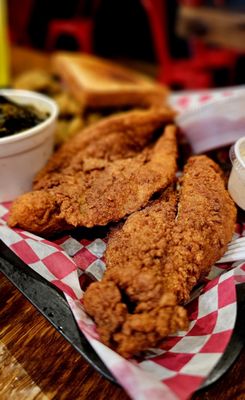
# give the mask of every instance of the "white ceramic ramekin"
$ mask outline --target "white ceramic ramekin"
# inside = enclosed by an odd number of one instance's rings
[[[228,189],[233,200],[237,203],[239,207],[245,210],[245,137],[242,137],[231,147],[230,152],[230,156],[232,164],[232,169],[229,180],[228,185]]]
[[[9,201],[13,200],[19,195],[31,189],[33,179],[35,175],[45,164],[52,153],[53,149],[55,125],[58,112],[58,108],[55,102],[47,97],[37,93],[29,91],[12,89],[0,90],[0,95],[3,95],[20,104],[32,105],[38,109],[49,114],[48,118],[43,122],[32,128],[4,138],[0,138],[0,202]]]

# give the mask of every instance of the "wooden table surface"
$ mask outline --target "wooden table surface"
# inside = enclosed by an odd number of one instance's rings
[[[52,399],[61,400],[92,400],[117,399],[124,400],[129,398],[125,392],[120,388],[103,378],[88,365],[79,354],[25,298],[0,272],[0,400],[48,400]],[[245,349],[233,366],[220,380],[207,390],[194,395],[191,400],[245,400],[245,381],[244,377]]]

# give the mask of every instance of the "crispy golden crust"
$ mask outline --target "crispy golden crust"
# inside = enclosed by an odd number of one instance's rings
[[[154,347],[167,335],[179,329],[185,329],[188,324],[186,312],[182,307],[177,305],[175,294],[169,292],[163,293],[162,286],[161,266],[167,256],[168,242],[174,225],[177,203],[176,195],[170,190],[143,210],[132,214],[121,229],[120,228],[111,235],[106,252],[107,269],[102,282],[91,283],[84,296],[84,303],[85,309],[95,320],[102,341],[113,348],[125,357],[129,357],[149,347]]]
[[[11,227],[16,226],[39,234],[46,235],[59,231],[64,230],[64,226],[73,227],[81,226],[92,227],[96,225],[105,225],[113,221],[117,221],[146,205],[154,193],[163,190],[175,179],[177,151],[176,138],[176,130],[174,126],[168,126],[164,133],[152,148],[148,148],[134,157],[112,161],[93,158],[86,158],[77,160],[61,173],[52,174],[48,182],[44,181],[48,188],[35,191],[20,197],[13,204],[8,222]]]
[[[191,290],[201,277],[209,272],[210,266],[223,255],[234,230],[236,209],[225,188],[219,169],[216,164],[205,156],[191,158],[186,167],[179,194],[169,190],[146,208],[131,215],[122,227],[111,234],[106,253],[107,270],[102,282],[92,283],[84,295],[85,310],[94,318],[103,341],[127,358],[138,352],[157,345],[167,335],[178,329],[184,329],[188,323],[185,310],[177,304],[188,299]]]
[[[14,227],[20,227],[38,234],[49,235],[56,232],[69,229],[70,227],[60,215],[60,210],[58,201],[56,201],[56,196],[50,191],[33,191],[20,196],[13,204],[10,212],[10,216],[8,222],[9,226]]]
[[[224,182],[219,167],[211,160],[205,156],[197,156],[190,158],[184,170],[184,175],[181,183],[180,200],[178,206],[178,213],[176,221],[176,225],[172,233],[172,239],[167,262],[165,263],[164,276],[164,285],[176,294],[178,301],[182,302],[188,300],[190,291],[200,278],[208,274],[210,268],[225,252],[227,247],[227,243],[231,240],[234,229],[236,217],[236,209],[233,202],[224,186]]]
[[[51,158],[47,165],[38,174],[34,181],[34,189],[39,189],[49,187],[49,182],[53,174],[61,173],[66,168],[75,164],[75,169],[79,159],[92,158],[108,160],[113,160],[131,157],[137,154],[154,139],[154,133],[168,123],[173,121],[175,113],[170,108],[162,108],[147,111],[137,110],[106,118],[90,127],[83,130],[60,148]]]

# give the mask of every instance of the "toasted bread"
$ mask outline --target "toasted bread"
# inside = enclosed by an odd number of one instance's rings
[[[119,107],[129,107],[134,106],[145,107],[158,106],[163,104],[168,92],[167,88],[156,83],[149,78],[139,73],[118,65],[109,61],[86,54],[56,53],[52,58],[51,63],[53,71],[60,77],[70,92],[79,103],[90,108]]]

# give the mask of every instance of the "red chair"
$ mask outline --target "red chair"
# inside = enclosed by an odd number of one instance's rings
[[[75,39],[78,45],[80,50],[87,53],[93,53],[93,43],[94,15],[96,11],[99,4],[99,0],[93,0],[92,5],[91,16],[87,17],[76,17],[72,19],[60,20],[62,19],[50,21],[48,28],[46,46],[47,50],[53,50],[55,47],[59,38],[60,37],[65,35],[71,37]],[[80,0],[76,14],[79,15],[81,14],[81,10],[83,6],[83,1]]]
[[[48,28],[47,41],[46,48],[50,51],[54,49],[56,45],[58,40],[61,36],[66,35],[74,38],[78,44],[80,50],[87,53],[92,53],[93,49],[92,35],[94,26],[93,21],[89,19],[84,19],[78,18],[80,19],[66,20],[55,20],[51,21]]]
[[[234,71],[237,58],[237,54],[232,50],[224,49],[211,48],[206,45],[201,39],[197,37],[193,37],[190,41],[191,51],[192,49],[192,55],[195,61],[197,67],[203,67],[209,69],[220,69],[225,68],[230,71],[232,76]],[[186,6],[191,7],[197,7],[203,5],[203,0],[180,0],[179,3]],[[214,6],[219,7],[224,5],[224,0],[213,0]]]
[[[155,51],[159,66],[158,80],[171,86],[179,86],[190,89],[204,88],[208,88],[212,86],[212,74],[197,66],[194,59],[176,60],[171,57],[168,46],[167,28],[166,30],[167,23],[166,8],[165,0],[141,0],[149,19]]]
[[[167,29],[166,0],[141,0],[148,16],[152,34],[156,55],[158,60],[160,69],[159,80],[167,83],[171,85],[177,83],[174,81],[182,82],[184,87],[191,88],[200,87],[198,83],[203,81],[203,87],[212,87],[212,71],[224,68],[230,72],[230,81],[233,76],[237,56],[235,52],[224,49],[210,49],[199,39],[191,39],[190,44],[192,52],[192,58],[184,60],[172,60],[168,47]],[[200,6],[203,0],[182,0],[182,3],[189,6]]]
[[[190,43],[192,51],[196,66],[206,68],[211,70],[222,69],[222,68],[227,69],[230,73],[231,78],[234,72],[237,59],[237,54],[236,52],[224,49],[216,49],[212,48],[212,49],[208,48],[201,40],[197,39],[192,39]]]

